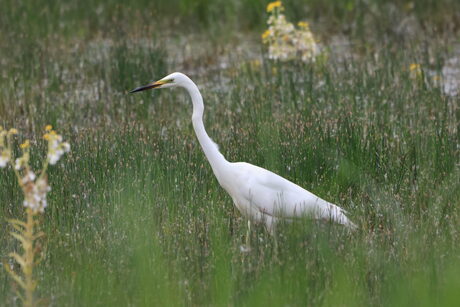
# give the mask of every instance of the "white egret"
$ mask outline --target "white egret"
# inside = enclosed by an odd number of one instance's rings
[[[347,218],[343,209],[326,201],[286,179],[270,171],[245,162],[228,162],[219,151],[217,146],[208,135],[203,124],[203,118],[204,106],[202,97],[198,88],[194,82],[184,74],[175,72],[156,82],[134,89],[130,93],[159,88],[176,87],[181,87],[186,89],[190,96],[193,104],[192,122],[196,135],[205,154],[219,183],[232,198],[235,205],[244,216],[248,217],[249,221],[264,222],[269,231],[273,232],[276,222],[282,219],[290,220],[304,216],[308,216],[317,219],[326,220],[347,226],[353,229],[357,227]]]

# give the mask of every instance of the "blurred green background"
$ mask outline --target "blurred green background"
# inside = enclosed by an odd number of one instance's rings
[[[52,190],[43,220],[45,261],[37,268],[38,294],[46,305],[63,306],[230,306],[360,306],[458,306],[460,281],[459,239],[460,172],[459,102],[460,54],[460,1],[448,0],[392,1],[336,0],[283,1],[286,17],[293,22],[306,19],[328,58],[320,64],[269,61],[259,35],[266,29],[266,1],[255,0],[85,1],[1,1],[0,17],[0,125],[21,130],[17,143],[28,137],[33,144],[32,163],[38,169],[46,146],[41,139],[45,124],[52,124],[72,146],[72,152],[48,171]],[[360,230],[350,235],[340,227],[305,221],[281,226],[273,238],[260,225],[251,230],[252,251],[243,253],[247,221],[236,211],[229,196],[220,188],[199,146],[190,123],[191,107],[187,96],[181,90],[150,92],[128,96],[127,91],[174,71],[184,71],[199,85],[206,103],[205,126],[229,161],[245,161],[270,169],[326,199],[347,209]],[[22,197],[11,169],[0,169],[0,258],[8,261],[8,252],[18,249],[5,219],[23,216]],[[0,274],[0,305],[19,306],[14,284],[1,267]],[[410,64],[420,64],[421,74],[416,79],[411,75]]]

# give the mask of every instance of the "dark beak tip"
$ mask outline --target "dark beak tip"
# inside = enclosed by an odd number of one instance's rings
[[[154,84],[150,84],[148,85],[139,87],[134,89],[129,92],[129,93],[133,93],[142,91],[146,90],[153,89],[159,86],[160,85]]]
[[[138,87],[130,91],[129,93],[134,93],[142,91],[149,89],[149,86],[142,86]]]

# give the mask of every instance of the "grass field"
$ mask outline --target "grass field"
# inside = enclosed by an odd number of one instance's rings
[[[328,53],[328,61],[315,65],[294,61],[281,63],[268,60],[259,36],[265,27],[265,0],[220,1],[133,1],[129,5],[121,1],[67,1],[4,1],[0,15],[0,125],[21,129],[20,141],[30,137],[33,147],[32,164],[38,167],[45,145],[40,138],[45,124],[52,124],[72,146],[72,151],[48,171],[50,184],[49,205],[43,219],[45,261],[37,268],[38,294],[50,306],[367,306],[458,306],[460,299],[460,114],[458,89],[460,85],[460,9],[458,1],[286,1],[286,15],[293,20],[307,19]],[[205,102],[205,126],[228,160],[249,162],[273,171],[349,211],[359,230],[351,234],[341,227],[309,221],[281,225],[273,237],[260,224],[251,230],[252,251],[240,251],[246,239],[247,222],[234,207],[231,199],[218,184],[194,134],[190,119],[191,105],[183,90],[165,90],[129,95],[127,91],[179,69],[187,74],[200,86]],[[22,196],[11,170],[0,169],[0,259],[19,247],[11,237],[6,219],[23,216]],[[0,305],[19,305],[13,283],[2,267],[0,271]],[[419,64],[422,70],[415,78],[410,70],[411,64]]]

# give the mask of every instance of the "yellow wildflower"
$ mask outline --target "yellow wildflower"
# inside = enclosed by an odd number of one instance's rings
[[[414,10],[414,2],[411,1],[411,2],[406,3],[404,6],[404,8],[408,11],[412,10],[413,8]]]
[[[50,135],[51,134],[47,133],[43,135],[43,138],[48,141],[50,140]]]
[[[251,67],[255,69],[258,69],[261,65],[261,61],[258,59],[254,59],[256,60],[252,60],[250,63]]]
[[[9,134],[13,134],[14,135],[18,133],[17,129],[13,128],[12,128],[9,130]]]
[[[420,64],[412,63],[409,67],[410,71],[419,70],[420,70],[421,67]]]
[[[52,125],[48,125],[45,127],[45,131],[51,131],[52,129]]]
[[[309,23],[308,22],[300,21],[299,23],[298,21],[298,26],[301,28],[307,28],[309,27]]]
[[[30,147],[30,143],[29,140],[26,140],[25,142],[20,145],[21,150],[22,149],[26,149]]]
[[[261,38],[262,36],[262,40],[263,40],[267,39],[270,35],[271,31],[270,30],[266,30],[262,35]]]
[[[275,8],[280,7],[281,9],[282,5],[282,2],[280,1],[276,1],[269,3],[267,6],[267,12],[272,12]]]
[[[418,64],[412,63],[414,64],[410,64],[409,68],[409,72],[410,78],[414,79],[420,79],[424,76],[423,75],[422,69],[420,64]]]

